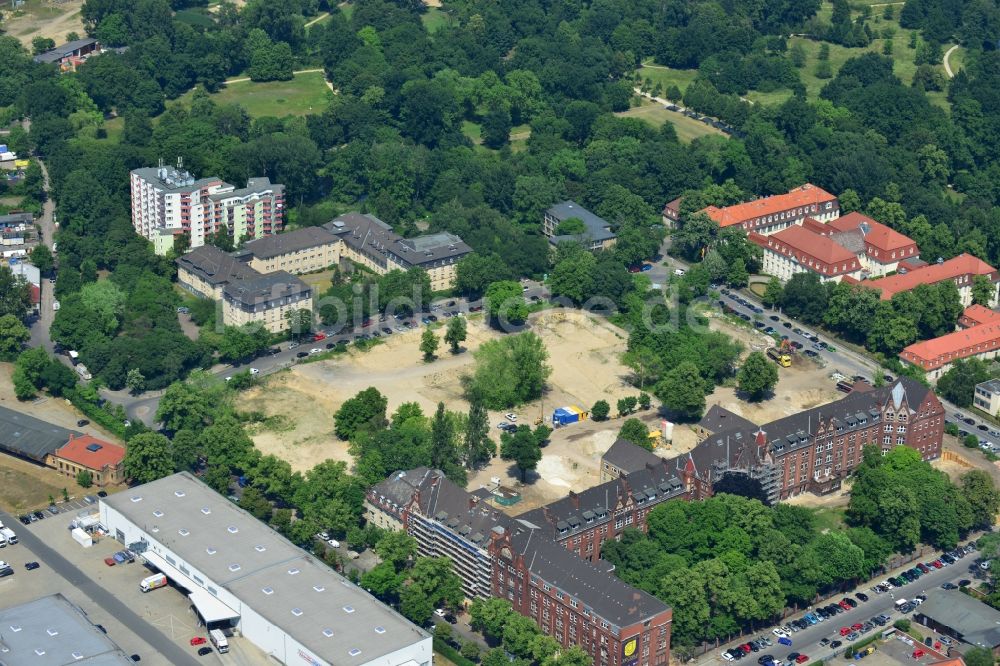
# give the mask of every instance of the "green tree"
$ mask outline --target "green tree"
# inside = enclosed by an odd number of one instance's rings
[[[591,416],[594,421],[602,421],[607,420],[610,412],[610,406],[606,400],[597,400],[594,404],[591,410]]]
[[[0,316],[10,314],[23,321],[31,306],[30,286],[22,276],[13,274],[8,264],[0,264]]]
[[[647,347],[638,347],[625,353],[622,358],[623,363],[632,369],[636,375],[640,389],[644,389],[647,383],[654,383],[659,380],[665,369],[663,359],[654,351]]]
[[[648,393],[642,392],[638,397],[638,405],[642,410],[646,410],[650,409],[651,405],[651,399]]]
[[[307,309],[299,309],[286,311],[285,317],[290,336],[296,340],[301,341],[302,339],[311,335],[313,326],[313,315],[311,311]]]
[[[42,274],[48,274],[54,267],[54,258],[48,246],[43,243],[38,243],[31,251],[29,255],[30,262],[37,267]]]
[[[494,103],[483,118],[481,132],[483,144],[489,148],[498,149],[509,143],[512,122],[510,113],[506,106],[500,103]]]
[[[594,256],[589,252],[581,250],[557,263],[554,267],[549,279],[549,286],[554,296],[561,296],[569,299],[578,305],[582,303],[592,295],[594,290],[594,270],[597,262]]]
[[[987,276],[977,275],[973,277],[972,292],[972,302],[989,308],[996,297],[996,288]]]
[[[972,405],[974,393],[976,385],[989,379],[990,375],[989,369],[983,361],[975,358],[955,361],[950,369],[940,377],[937,383],[937,391],[941,396],[960,407],[967,408]]]
[[[91,487],[93,483],[93,480],[91,472],[87,470],[82,470],[77,473],[76,477],[76,481],[79,486],[86,489]]]
[[[466,393],[470,400],[480,400],[485,407],[495,409],[509,408],[540,397],[552,368],[547,364],[548,354],[540,337],[531,331],[485,342],[474,352],[475,364],[472,375],[464,379]]]
[[[977,527],[992,525],[996,519],[997,513],[1000,509],[1000,494],[989,474],[981,470],[973,470],[964,474],[961,478],[961,493],[970,506],[972,513],[973,526]]]
[[[493,639],[502,639],[503,630],[508,622],[515,614],[509,601],[499,598],[492,597],[485,599],[475,599],[469,609],[472,628]]]
[[[974,647],[965,652],[963,656],[966,666],[992,666],[995,662],[994,656],[988,649],[979,647]]]
[[[273,507],[265,495],[258,488],[251,486],[244,488],[240,498],[240,507],[260,520],[266,522],[271,518],[273,511]]]
[[[771,277],[766,284],[765,291],[762,297],[763,304],[767,307],[773,307],[781,301],[783,288],[780,281],[775,277]]]
[[[390,562],[382,562],[363,574],[361,580],[361,586],[383,601],[393,601],[398,597],[404,582],[404,575],[397,571]]]
[[[524,299],[521,285],[517,281],[497,281],[489,285],[485,294],[488,313],[491,321],[495,326],[509,324],[517,326],[521,324],[527,319],[528,309]]]
[[[151,432],[135,436],[128,443],[124,460],[125,476],[135,483],[147,483],[169,475],[174,471],[173,461],[171,456],[169,440],[162,434]]]
[[[685,361],[664,375],[654,388],[653,393],[669,411],[684,419],[699,419],[705,409],[705,382],[701,375],[697,365],[690,361]]]
[[[537,439],[529,426],[521,425],[512,433],[506,432],[501,435],[501,441],[500,454],[503,459],[514,461],[521,473],[521,479],[523,483],[527,471],[535,469],[542,456],[541,450]]]
[[[467,325],[465,317],[461,316],[455,316],[448,321],[447,328],[444,338],[445,342],[450,344],[452,354],[457,354],[460,348],[460,344],[467,339]]]
[[[335,415],[335,432],[339,438],[346,440],[353,440],[358,433],[363,431],[370,432],[384,428],[386,424],[387,399],[374,387],[369,387],[351,398],[345,401]]]
[[[213,412],[213,405],[207,403],[206,396],[193,385],[186,382],[176,382],[169,386],[160,401],[155,418],[168,430],[174,432],[184,429],[200,431],[209,420]]]
[[[460,653],[463,657],[473,662],[479,661],[480,653],[480,649],[478,644],[471,640],[464,640],[461,642]]]
[[[764,397],[773,390],[778,381],[778,371],[776,365],[770,361],[763,352],[752,352],[744,362],[737,374],[737,383],[739,390],[747,395],[751,401],[758,401]]]
[[[510,280],[513,276],[510,269],[497,254],[481,254],[473,252],[460,260],[456,267],[456,278],[455,287],[458,292],[472,299],[477,299],[485,293],[487,289],[492,283]]]
[[[16,355],[21,352],[22,346],[30,340],[30,332],[18,318],[11,314],[0,315],[0,359],[11,361]]]
[[[747,286],[749,279],[749,274],[742,258],[737,258],[732,264],[727,276],[727,282],[731,287],[740,288]]]
[[[629,418],[623,424],[618,434],[618,439],[623,439],[648,450],[652,450],[653,448],[648,436],[649,429],[641,420],[634,418]]]
[[[408,619],[420,625],[426,624],[430,619],[435,608],[456,608],[460,606],[463,598],[460,578],[454,573],[452,559],[445,557],[423,557],[417,559],[409,574],[409,581],[400,594],[400,610]]]
[[[504,650],[519,657],[530,658],[532,645],[536,636],[541,633],[532,619],[522,615],[516,614],[509,618],[504,627],[502,633],[503,639],[502,643]]]
[[[496,445],[489,436],[490,430],[487,411],[481,401],[473,400],[470,405],[463,445],[466,468],[472,469],[488,462],[496,453]]]
[[[587,228],[583,220],[577,217],[569,217],[559,223],[555,229],[555,235],[560,236],[566,236],[581,235],[587,232]]]
[[[458,449],[456,439],[453,419],[445,410],[443,402],[439,402],[437,409],[431,423],[431,440],[430,461],[433,468],[449,471],[460,466]]]
[[[143,392],[145,388],[145,378],[137,368],[132,368],[127,373],[125,383],[132,395],[137,395]]]
[[[420,350],[422,352],[424,361],[429,362],[433,361],[435,357],[435,353],[440,343],[439,340],[430,327],[425,327],[421,335]]]
[[[375,548],[376,552],[381,560],[391,564],[397,572],[403,570],[410,560],[417,556],[417,542],[413,537],[401,531],[387,531],[379,540]]]

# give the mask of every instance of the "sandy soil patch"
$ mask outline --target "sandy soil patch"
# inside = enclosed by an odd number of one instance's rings
[[[49,0],[30,0],[17,12],[4,11],[4,28],[6,33],[17,38],[30,49],[32,39],[36,37],[52,38],[57,44],[65,43],[68,32],[76,32],[82,37],[86,36],[80,12],[84,0],[67,0],[63,2],[56,2]]]
[[[339,358],[297,366],[270,378],[261,387],[243,394],[237,407],[242,410],[260,410],[269,415],[285,414],[291,427],[283,432],[260,431],[253,438],[263,453],[273,453],[290,462],[294,469],[305,470],[325,459],[350,460],[346,443],[338,441],[333,434],[333,415],[344,401],[371,385],[386,395],[390,414],[403,402],[417,402],[429,415],[441,401],[452,411],[468,411],[468,402],[462,397],[461,377],[473,364],[472,352],[484,342],[500,336],[479,318],[470,318],[465,351],[454,356],[442,346],[437,361],[425,365],[419,351],[420,330],[397,333],[367,352],[353,350]],[[614,405],[618,398],[638,392],[624,383],[629,370],[617,360],[625,349],[626,333],[602,320],[590,318],[578,312],[556,311],[544,313],[532,321],[532,329],[544,339],[553,371],[545,398],[516,410],[524,423],[548,416],[555,407],[574,403],[586,409],[602,397]],[[621,424],[612,421],[602,424],[587,423],[587,432],[609,431],[597,443],[578,452],[577,469],[590,466],[597,474],[597,459],[611,444]],[[556,487],[566,483],[579,487],[576,475],[547,467]],[[499,467],[482,477],[487,481],[509,465],[498,460]],[[553,441],[573,435],[573,427],[560,431]],[[514,483],[516,472],[502,471],[506,482]],[[491,413],[492,425],[503,418],[501,413]],[[444,329],[439,327],[436,334],[443,337]],[[497,442],[499,431],[493,430]]]
[[[423,4],[428,7],[439,8],[443,6],[441,0],[423,0]]]

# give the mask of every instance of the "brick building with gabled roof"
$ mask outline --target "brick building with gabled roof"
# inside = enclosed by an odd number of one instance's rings
[[[838,232],[860,234],[863,240],[863,252],[860,256],[864,267],[870,276],[883,276],[897,269],[901,261],[919,257],[919,249],[912,239],[869,217],[856,212],[852,212],[829,222],[829,227]]]
[[[53,453],[49,465],[61,473],[74,479],[82,471],[90,472],[94,485],[105,486],[125,482],[124,464],[125,448],[87,435],[76,437],[71,435],[67,443]]]
[[[810,183],[807,183],[784,194],[765,197],[751,201],[722,208],[710,205],[701,211],[705,213],[723,228],[738,226],[749,232],[753,231],[765,235],[770,234],[800,223],[805,217],[811,217],[821,222],[827,222],[839,217],[839,202],[836,196]]]
[[[936,380],[948,370],[955,361],[976,358],[983,360],[993,359],[1000,355],[1000,321],[975,326],[971,328],[958,330],[939,337],[914,343],[903,349],[899,355],[900,359],[907,363],[920,367],[930,380]]]

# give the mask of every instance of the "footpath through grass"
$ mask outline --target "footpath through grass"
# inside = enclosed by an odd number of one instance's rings
[[[318,114],[324,109],[333,93],[326,84],[323,72],[308,72],[295,75],[293,79],[287,81],[255,82],[247,80],[228,84],[219,91],[210,96],[216,104],[241,104],[251,117]],[[179,99],[189,107],[193,92],[188,92]]]

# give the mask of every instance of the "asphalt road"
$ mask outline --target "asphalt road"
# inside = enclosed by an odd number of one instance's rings
[[[794,652],[808,655],[810,663],[822,659],[828,659],[843,649],[848,643],[840,635],[840,628],[858,623],[862,624],[881,613],[890,616],[890,624],[904,616],[893,609],[895,602],[902,599],[912,599],[919,594],[930,594],[946,582],[954,583],[964,578],[973,578],[968,567],[978,555],[974,552],[958,560],[955,564],[931,571],[916,581],[882,594],[875,594],[869,588],[893,575],[916,565],[916,561],[890,574],[881,576],[842,596],[834,597],[819,604],[823,606],[840,601],[845,595],[853,597],[856,592],[863,592],[869,596],[869,602],[859,602],[857,607],[802,630],[791,634],[792,646],[781,646],[772,632],[773,625],[762,630],[756,636],[768,636],[775,644],[771,647],[762,648],[759,653],[751,653],[738,662],[725,662],[721,656],[722,652],[746,641],[738,641],[711,652],[699,660],[699,665],[740,663],[753,666],[761,655],[769,654],[780,660],[786,660],[789,653]],[[843,645],[836,649],[820,646],[818,642],[824,638],[843,641]],[[810,607],[783,620],[781,624],[800,618],[814,607]],[[937,558],[941,553],[928,554],[918,561],[929,562]],[[863,635],[867,637],[880,628],[876,629]],[[904,617],[912,617],[912,613]]]
[[[144,621],[141,617],[106,590],[88,577],[55,550],[51,548],[29,530],[17,530],[19,541],[26,547],[42,562],[91,599],[93,603],[109,613],[173,664],[194,666],[199,663],[176,644],[167,639],[164,635]],[[0,522],[10,525],[19,525],[18,518],[0,511]]]
[[[39,314],[31,324],[29,345],[33,347],[43,346],[49,353],[53,353],[54,346],[49,334],[50,328],[54,319],[53,305],[54,299],[54,286],[43,276],[40,283],[40,307]],[[53,250],[55,228],[54,214],[55,204],[51,198],[47,198],[43,204],[42,215],[34,219],[42,231],[40,241]],[[49,193],[49,179],[47,170],[44,164],[39,160],[43,177],[43,186],[45,191]]]

